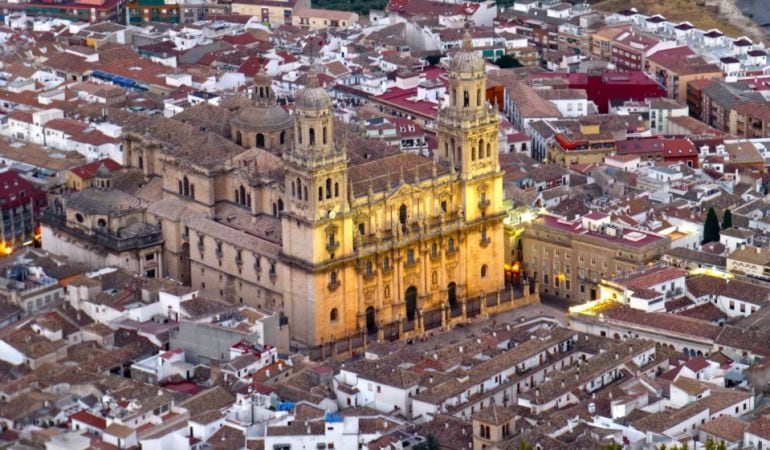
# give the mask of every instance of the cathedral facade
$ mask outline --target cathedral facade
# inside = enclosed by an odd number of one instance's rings
[[[449,99],[439,112],[438,149],[433,158],[396,152],[373,158],[359,158],[335,129],[331,98],[318,83],[314,67],[309,70],[307,86],[297,93],[292,117],[276,103],[267,76],[257,76],[251,105],[221,113],[229,122],[228,137],[203,131],[199,123],[185,124],[197,138],[182,141],[179,130],[168,130],[156,122],[128,128],[124,148],[125,164],[138,169],[161,186],[162,198],[147,209],[147,220],[158,224],[164,237],[164,274],[228,300],[282,312],[287,317],[293,342],[303,345],[315,345],[356,335],[373,334],[387,326],[402,336],[424,330],[423,311],[440,311],[442,326],[464,317],[465,300],[504,289],[504,248],[502,175],[498,162],[498,113],[487,103],[485,64],[466,37],[463,49],[452,58],[449,69]]]

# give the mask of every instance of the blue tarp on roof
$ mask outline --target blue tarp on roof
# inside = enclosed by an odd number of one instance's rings
[[[128,78],[117,75],[112,74],[98,70],[91,71],[91,76],[100,79],[111,82],[114,84],[125,88],[146,91],[149,89],[144,84]]]

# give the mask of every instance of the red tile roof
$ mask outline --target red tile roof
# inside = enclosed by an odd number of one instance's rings
[[[83,180],[89,180],[94,177],[96,170],[100,167],[102,163],[111,171],[121,170],[123,166],[109,158],[105,158],[105,159],[94,161],[85,165],[70,169],[71,172]]]
[[[223,37],[222,40],[229,43],[233,45],[240,45],[245,46],[257,42],[257,39],[249,33],[242,33],[237,35],[228,35]]]
[[[92,427],[102,430],[106,429],[107,424],[105,419],[94,415],[87,411],[81,411],[70,416],[70,421],[75,420],[86,424]]]

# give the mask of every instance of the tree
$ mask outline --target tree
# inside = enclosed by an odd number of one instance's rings
[[[438,64],[443,56],[443,55],[439,54],[437,55],[431,55],[425,56],[425,60],[429,65],[434,66]]]
[[[717,242],[720,240],[720,225],[716,213],[712,207],[708,211],[706,219],[704,224],[703,239],[702,243]]]
[[[433,434],[428,434],[425,441],[415,446],[413,450],[440,450],[440,445],[437,438]]]
[[[496,60],[495,59],[494,64],[503,69],[509,68],[513,68],[522,67],[522,65],[517,59],[510,55],[505,54],[501,56]]]
[[[726,442],[722,440],[718,443],[717,444],[713,439],[709,438],[707,441],[705,446],[706,450],[727,450]]]
[[[599,450],[623,450],[623,446],[613,441],[613,442],[602,445]]]
[[[533,450],[533,446],[528,443],[524,441],[521,441],[519,444],[517,449],[520,450]]]
[[[732,214],[730,210],[731,209],[725,209],[723,214],[722,223],[722,229],[732,228]]]

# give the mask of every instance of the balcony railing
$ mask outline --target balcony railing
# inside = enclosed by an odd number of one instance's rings
[[[152,246],[163,242],[162,235],[159,231],[140,236],[130,237],[122,237],[98,231],[88,231],[81,229],[76,226],[70,226],[65,217],[56,214],[47,210],[42,213],[40,218],[42,223],[58,229],[85,241],[96,244],[113,251],[122,251]]]

